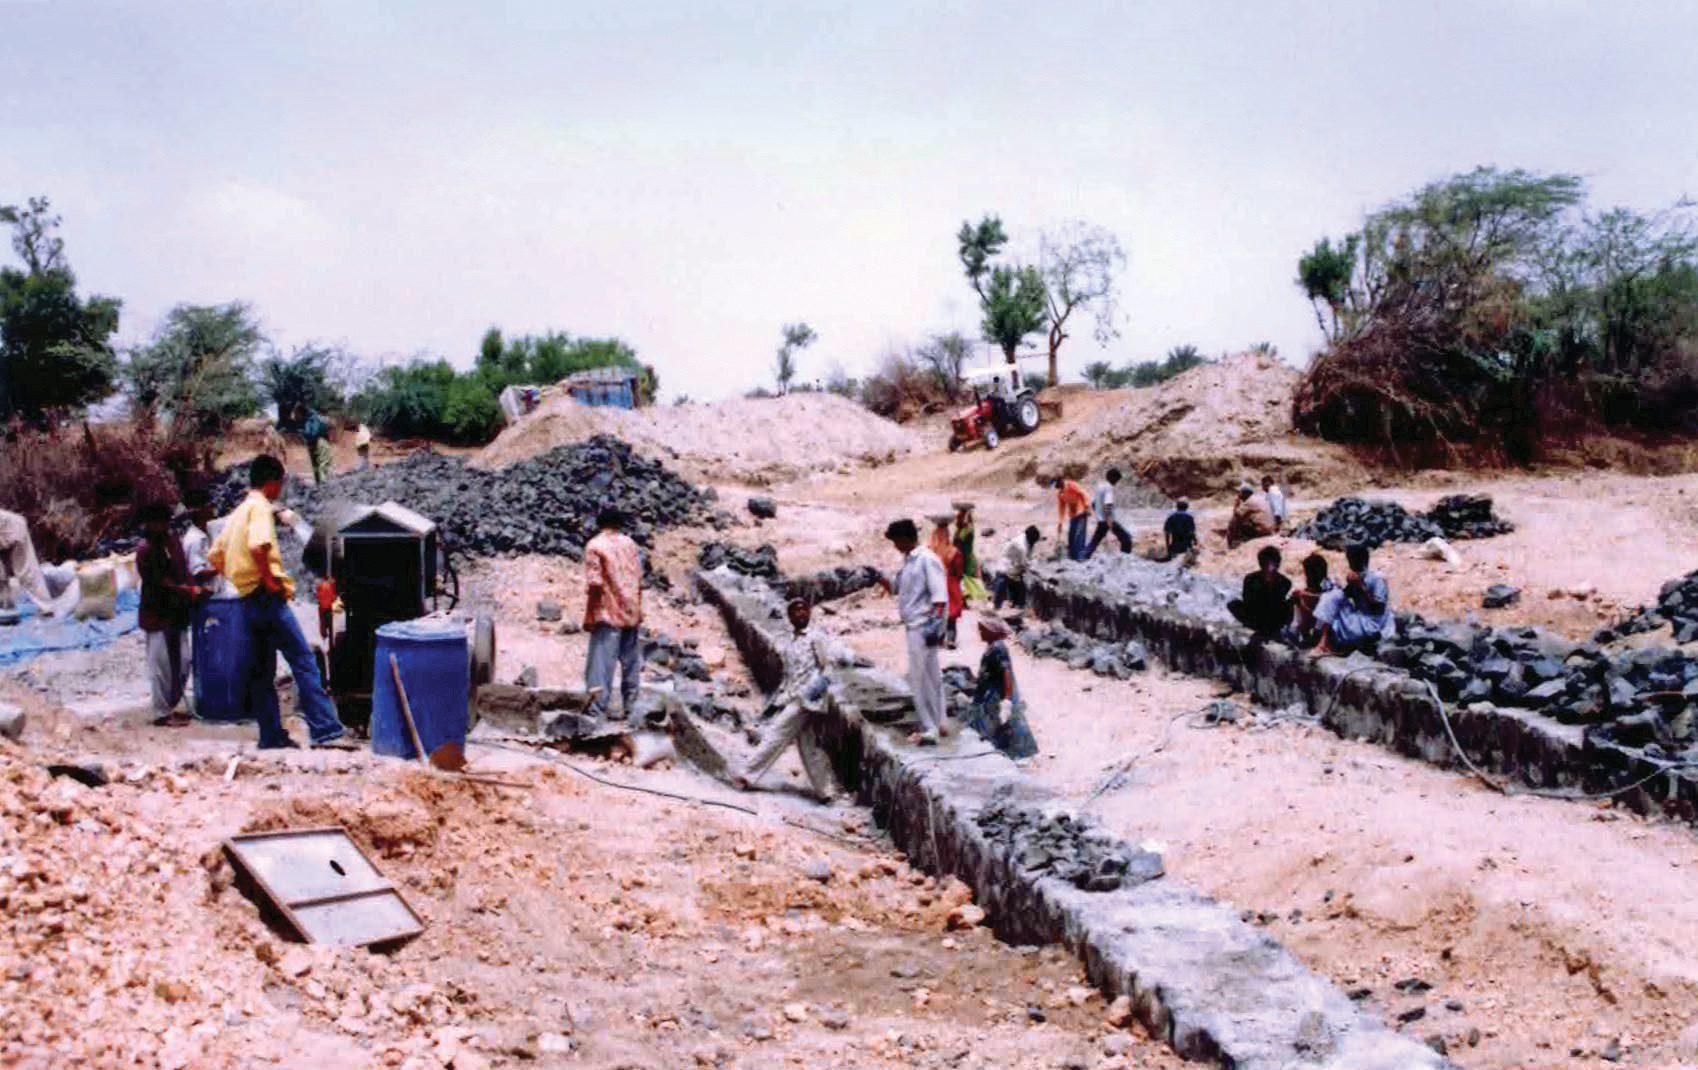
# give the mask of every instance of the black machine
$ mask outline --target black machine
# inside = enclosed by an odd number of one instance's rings
[[[307,564],[332,581],[345,613],[343,627],[328,637],[328,682],[343,720],[356,726],[369,724],[375,664],[376,631],[385,624],[418,618],[436,610],[445,597],[451,610],[458,602],[458,579],[434,522],[392,501],[377,506],[351,505],[327,514],[316,527],[308,549]],[[472,690],[493,679],[495,662],[494,622],[486,616],[476,619],[470,653]]]

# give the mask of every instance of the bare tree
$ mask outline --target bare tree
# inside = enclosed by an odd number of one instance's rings
[[[1093,318],[1093,337],[1102,346],[1119,336],[1117,278],[1126,265],[1126,256],[1116,237],[1103,227],[1076,221],[1040,235],[1040,271],[1047,293],[1049,382],[1058,382],[1058,355],[1061,345],[1070,335],[1066,326],[1074,311],[1085,308]]]
[[[963,370],[972,350],[972,343],[958,332],[935,335],[917,350],[917,356],[933,373],[949,396],[955,397],[961,389]]]
[[[796,354],[817,340],[817,333],[805,322],[785,325],[782,329],[782,342],[777,351],[775,365],[775,377],[780,395],[789,393],[790,384],[796,373]]]

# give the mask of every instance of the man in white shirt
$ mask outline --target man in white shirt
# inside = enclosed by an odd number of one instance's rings
[[[896,596],[900,618],[906,630],[909,681],[922,730],[911,738],[920,745],[935,745],[941,733],[946,733],[944,694],[938,651],[944,640],[949,592],[943,564],[936,554],[919,545],[918,529],[911,520],[903,519],[890,523],[885,536],[903,557],[903,564],[893,580],[886,578],[883,585]]]
[[[1122,479],[1122,472],[1117,468],[1109,468],[1104,480],[1098,484],[1091,501],[1091,510],[1096,520],[1096,528],[1085,554],[1085,560],[1091,558],[1107,534],[1113,532],[1123,554],[1131,552],[1132,540],[1129,532],[1115,517],[1115,488]]]
[[[1008,542],[1003,554],[1003,568],[995,578],[994,599],[994,608],[1000,610],[1005,601],[1011,602],[1015,609],[1025,609],[1027,590],[1026,580],[1032,552],[1041,537],[1041,531],[1035,526],[1028,526],[1023,533],[1017,535]]]
[[[1274,519],[1276,530],[1283,530],[1288,520],[1288,506],[1284,492],[1271,476],[1264,475],[1262,482],[1263,491]]]

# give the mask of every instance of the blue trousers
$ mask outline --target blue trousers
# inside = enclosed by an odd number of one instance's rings
[[[1067,557],[1073,561],[1085,561],[1089,555],[1087,539],[1089,514],[1082,514],[1073,518],[1069,521],[1067,533]]]
[[[260,589],[241,599],[241,621],[248,634],[251,659],[248,671],[248,713],[258,721],[261,747],[287,744],[289,737],[283,727],[274,681],[276,656],[281,655],[289,666],[296,687],[299,709],[308,726],[311,742],[318,745],[340,738],[346,732],[324,687],[315,657],[297,620],[283,596]]]
[[[589,701],[588,711],[595,716],[604,715],[612,690],[615,666],[619,667],[621,680],[622,711],[627,718],[634,708],[639,694],[642,659],[638,627],[620,629],[609,625],[598,625],[591,630],[585,670],[586,688],[601,688]]]

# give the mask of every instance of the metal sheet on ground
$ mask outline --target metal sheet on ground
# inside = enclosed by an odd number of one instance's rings
[[[341,827],[322,827],[249,834],[228,839],[224,845],[236,866],[247,874],[302,938],[308,942],[350,946],[396,941],[418,935],[424,925],[398,891]]]

